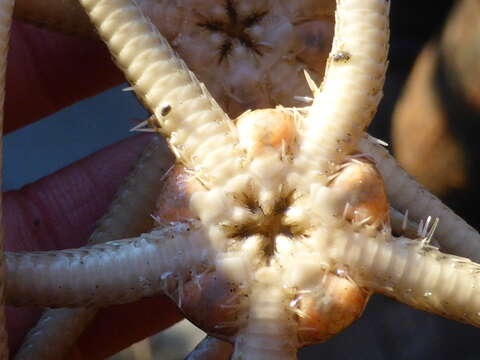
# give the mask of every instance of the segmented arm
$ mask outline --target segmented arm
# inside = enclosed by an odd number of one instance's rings
[[[373,237],[361,233],[357,233],[349,238],[345,238],[341,244],[338,238],[335,246],[344,249],[343,253],[334,257],[339,263],[349,264],[349,274],[359,285],[366,286],[376,292],[384,294],[418,309],[438,314],[445,317],[480,327],[480,289],[476,285],[480,280],[480,265],[473,263],[468,259],[442,253],[435,248],[425,244],[421,241],[404,238],[395,238],[386,234]]]
[[[207,335],[184,360],[208,360],[212,359],[221,360],[229,360],[233,350],[233,348],[231,344],[213,337]]]
[[[275,274],[265,267],[266,272],[257,271],[255,279],[251,284],[252,288],[248,295],[248,311],[245,315],[246,323],[236,335],[232,360],[251,359],[280,360],[291,360],[296,359],[298,344],[295,334],[296,327],[293,312],[288,311],[288,304],[292,299]]]
[[[7,61],[7,57],[10,29],[14,4],[14,0],[0,0],[0,150],[2,143],[2,135],[4,112],[5,86],[5,76]],[[5,328],[5,315],[4,311],[5,295],[5,287],[6,283],[5,274],[5,270],[3,254],[3,236],[2,229],[0,229],[0,359],[8,359],[8,351],[7,336]],[[0,171],[2,167],[3,156],[0,153]],[[0,193],[0,221],[1,219],[1,195]],[[0,183],[1,181],[1,174],[0,176]]]
[[[411,218],[418,221],[428,215],[440,219],[435,235],[436,239],[444,251],[457,255],[469,258],[476,262],[480,262],[480,234],[439,200],[439,199],[419,184],[404,170],[399,166],[394,158],[382,146],[374,144],[365,138],[360,141],[360,150],[370,155],[375,159],[376,165],[384,180],[388,197],[394,207],[398,210],[403,212],[408,210]]]
[[[308,173],[309,168],[315,180],[320,178],[322,170],[334,170],[333,166],[337,164],[357,146],[357,141],[371,121],[381,98],[387,64],[389,29],[388,21],[390,2],[383,0],[337,0],[335,35],[322,86],[314,91],[314,101],[308,112],[303,129],[301,149],[296,164]],[[329,177],[323,176],[325,183]]]
[[[193,274],[204,271],[211,265],[211,257],[206,237],[196,223],[173,223],[169,226],[143,235],[137,238],[115,241],[104,244],[72,250],[25,253],[6,253],[7,275],[7,303],[14,305],[32,305],[54,307],[62,307],[94,305],[103,305],[129,302],[161,292],[174,297],[177,289],[181,292],[183,283]],[[41,277],[36,276],[41,273]]]
[[[30,330],[25,339],[21,347],[15,355],[15,360],[27,360],[31,359],[44,360],[55,360],[64,359],[67,352],[71,347],[97,313],[96,309],[86,308],[62,308],[60,309],[49,309],[45,310],[35,327]]]
[[[158,192],[160,179],[171,164],[172,159],[163,141],[159,137],[154,137],[151,142],[142,153],[136,163],[134,168],[118,191],[108,211],[98,223],[96,229],[88,240],[88,244],[97,244],[121,238],[133,237],[152,228],[152,222],[150,216],[154,211],[156,198],[152,195]],[[70,348],[96,313],[96,308],[86,309],[46,309],[37,324],[27,335],[21,347],[15,356],[15,360],[24,360],[33,359],[50,360],[62,358]]]
[[[160,131],[169,137],[169,143],[177,157],[189,168],[195,170],[197,175],[207,184],[221,183],[241,168],[241,161],[236,146],[237,140],[232,130],[234,127],[229,118],[218,105],[203,85],[177,56],[164,38],[145,16],[134,2],[127,0],[80,0],[82,4],[115,58],[118,64],[132,84],[136,93],[156,117]]]
[[[95,230],[88,241],[89,244],[99,244],[121,238],[133,237],[152,228],[153,222],[150,215],[154,212],[157,199],[156,196],[159,192],[165,174],[172,165],[173,161],[173,157],[166,147],[165,142],[158,137],[154,137],[151,142],[142,153],[136,163],[133,169],[117,192],[113,201],[110,206],[108,211],[99,222]]]

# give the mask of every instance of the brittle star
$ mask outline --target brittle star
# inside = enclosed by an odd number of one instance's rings
[[[449,214],[435,235],[444,248],[478,257],[478,242],[470,241],[460,246],[448,241],[454,234],[478,240],[478,235],[454,217],[434,198],[429,197],[397,168],[387,154],[364,138],[363,134],[380,100],[386,65],[389,3],[382,0],[343,0],[338,3],[336,33],[324,82],[320,88],[313,86],[314,98],[312,106],[302,109],[281,108],[251,112],[241,116],[235,124],[221,111],[205,89],[175,56],[159,33],[153,29],[134,4],[123,0],[83,1],[139,95],[156,116],[155,125],[169,137],[170,145],[185,168],[193,188],[188,201],[194,216],[137,238],[71,251],[45,254],[7,254],[7,267],[13,281],[7,282],[7,299],[12,303],[56,306],[112,303],[164,291],[174,298],[194,322],[202,323],[207,332],[235,343],[234,358],[294,358],[298,347],[311,342],[324,340],[346,326],[360,314],[371,290],[384,293],[410,305],[478,325],[476,278],[479,266],[466,259],[443,254],[429,244],[434,229],[422,225],[421,241],[392,237],[388,220],[388,205],[380,176],[366,154],[373,156],[387,182],[387,191],[394,194],[396,185],[406,187],[401,198],[391,196],[398,208],[410,202],[409,193],[422,197],[424,207],[420,212],[431,206],[432,216]],[[196,296],[209,297],[214,287],[228,294],[206,304],[219,319],[205,318],[194,309],[189,313]],[[121,277],[109,278],[95,276],[100,268],[116,275],[115,269],[122,269]],[[30,271],[35,264],[45,266],[43,279],[34,278]],[[55,276],[55,270],[68,268],[70,272]],[[123,24],[117,32],[116,22]]]

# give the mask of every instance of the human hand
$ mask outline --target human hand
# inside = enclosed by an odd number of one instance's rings
[[[116,191],[136,158],[149,140],[146,136],[128,139],[105,149],[19,190],[5,193],[3,203],[4,214],[3,218],[6,248],[10,251],[27,251],[77,247],[82,245],[93,230],[95,221],[104,214]],[[8,61],[6,112],[4,128],[8,132],[33,122],[85,97],[91,96],[123,81],[121,74],[114,66],[106,49],[98,42],[67,37],[15,22],[12,32],[12,45]],[[113,307],[102,310],[77,343],[69,359],[90,359],[103,358],[134,342],[169,326],[180,319],[181,315],[172,303],[162,295],[136,303]],[[21,309],[9,308],[7,312],[8,328],[12,353],[16,350],[27,330],[34,325],[40,313],[39,309]]]

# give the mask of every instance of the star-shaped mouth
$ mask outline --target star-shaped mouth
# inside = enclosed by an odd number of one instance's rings
[[[254,12],[246,16],[241,16],[237,11],[235,2],[232,0],[227,0],[224,5],[224,7],[228,20],[217,20],[213,19],[199,22],[197,25],[213,33],[219,33],[225,35],[225,38],[219,47],[219,64],[229,56],[234,46],[234,42],[237,41],[242,45],[256,53],[258,55],[263,55],[258,44],[249,33],[249,29],[256,25],[267,15],[267,11]]]
[[[285,215],[286,212],[293,202],[293,191],[292,193],[278,200],[275,204],[272,213],[265,213],[256,200],[246,195],[236,200],[248,209],[251,214],[251,218],[247,222],[230,224],[223,227],[223,231],[228,238],[241,242],[255,236],[263,239],[263,244],[262,249],[264,256],[268,259],[275,255],[276,239],[281,236],[292,238],[300,235],[300,230],[287,223]]]

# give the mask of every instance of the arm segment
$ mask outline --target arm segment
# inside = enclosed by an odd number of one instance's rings
[[[366,139],[360,140],[360,149],[374,158],[376,165],[384,180],[389,200],[396,209],[403,212],[407,209],[411,218],[418,221],[426,215],[441,219],[434,236],[444,251],[457,255],[469,258],[476,262],[480,262],[480,234],[439,200],[439,199],[419,184],[404,170],[399,166],[394,158],[384,148],[379,145],[375,145]]]
[[[131,0],[81,0],[82,4],[115,58],[118,64],[132,84],[136,93],[156,117],[160,131],[169,137],[169,143],[177,157],[189,168],[195,170],[196,174],[207,184],[222,183],[241,168],[241,161],[236,146],[237,142],[231,121],[215,101],[204,86],[177,56],[165,39]]]
[[[387,64],[389,29],[388,21],[390,2],[383,0],[337,0],[335,35],[322,86],[314,91],[314,100],[305,120],[305,127],[297,165],[301,168],[327,170],[327,174],[335,170],[332,166],[336,165],[355,149],[359,138],[372,119],[381,98]],[[311,170],[309,181],[313,175],[317,181],[319,171]],[[328,180],[324,175],[324,183]]]
[[[145,234],[140,237],[112,242],[79,249],[50,252],[18,253],[7,253],[6,258],[8,278],[7,285],[7,303],[14,305],[34,305],[48,307],[69,307],[113,304],[130,302],[162,291],[172,296],[176,295],[176,290],[182,292],[182,284],[194,274],[205,270],[211,264],[208,244],[201,230],[193,224],[174,223],[168,227]]]
[[[359,285],[368,287],[374,291],[389,296],[418,309],[438,314],[445,317],[480,327],[480,289],[475,285],[479,283],[480,266],[465,258],[442,253],[435,248],[420,241],[403,238],[396,238],[386,234],[373,237],[366,234],[358,233],[345,240],[343,244],[339,244],[337,239],[336,246],[346,249],[341,255],[335,257],[339,263],[349,264],[349,274]]]

